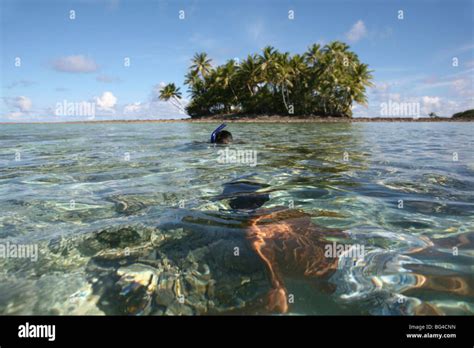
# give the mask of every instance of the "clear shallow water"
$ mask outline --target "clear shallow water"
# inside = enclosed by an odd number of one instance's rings
[[[215,125],[207,124],[155,124],[47,125],[0,125],[0,244],[38,245],[38,260],[10,257],[0,258],[0,314],[150,314],[265,313],[265,299],[271,285],[262,263],[249,246],[245,237],[252,211],[232,208],[230,200],[237,195],[247,198],[242,185],[229,194],[223,191],[229,182],[255,183],[259,193],[269,195],[260,212],[278,207],[305,212],[317,227],[338,229],[345,234],[342,244],[364,245],[365,255],[358,259],[339,257],[337,270],[323,281],[286,273],[285,285],[292,296],[289,314],[474,314],[474,156],[472,123],[263,124],[233,124],[228,127],[237,142],[228,149],[257,151],[257,167],[241,163],[218,163],[218,149],[205,143]]]

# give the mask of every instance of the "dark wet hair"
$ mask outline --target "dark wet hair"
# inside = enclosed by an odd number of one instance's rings
[[[250,210],[259,208],[265,204],[270,199],[268,194],[260,193],[262,194],[248,194],[240,196],[235,197],[229,200],[229,204],[232,209],[243,210]]]
[[[228,202],[231,208],[237,210],[253,210],[259,208],[265,204],[270,198],[268,193],[258,192],[261,189],[268,187],[268,185],[260,183],[248,181],[235,181],[233,182],[225,183],[222,195],[217,199],[228,199]]]
[[[233,139],[232,134],[229,132],[225,130],[223,130],[216,134],[216,143],[219,144],[227,144],[232,143]]]

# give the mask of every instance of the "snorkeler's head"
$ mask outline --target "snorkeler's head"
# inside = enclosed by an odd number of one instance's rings
[[[216,143],[219,144],[228,144],[232,143],[233,139],[232,134],[229,132],[225,130],[223,130],[216,134]]]
[[[226,125],[227,124],[223,123],[212,132],[211,137],[211,143],[224,144],[228,144],[232,143],[233,140],[232,135],[230,132],[223,130],[226,126]]]

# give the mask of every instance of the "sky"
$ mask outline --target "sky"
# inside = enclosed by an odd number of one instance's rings
[[[344,41],[373,72],[375,86],[367,91],[369,106],[356,105],[353,109],[355,117],[381,116],[387,105],[418,103],[420,117],[432,112],[444,117],[474,107],[474,0],[433,1],[427,0],[398,1],[394,0],[251,0],[190,0],[184,1],[140,0],[0,0],[0,94],[0,122],[57,121],[73,121],[87,119],[145,119],[186,117],[171,103],[157,101],[157,93],[164,83],[175,82],[183,93],[183,105],[188,101],[187,88],[182,82],[195,52],[206,52],[216,65],[231,59],[243,59],[250,53],[258,53],[267,44],[291,53],[302,53],[313,43],[326,44],[334,40]],[[390,109],[393,113],[386,116],[397,116],[397,109]],[[92,104],[94,113],[86,112]],[[295,16],[290,20],[289,11]]]

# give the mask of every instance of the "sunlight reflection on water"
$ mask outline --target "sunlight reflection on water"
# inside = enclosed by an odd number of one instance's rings
[[[229,202],[240,194],[245,202],[249,195],[245,190],[223,195],[225,184],[234,181],[258,183],[258,194],[266,194],[263,209],[283,207],[305,211],[315,225],[346,231],[348,243],[365,245],[367,254],[361,259],[340,258],[337,270],[327,282],[334,285],[329,291],[287,274],[286,285],[295,298],[288,313],[311,314],[408,314],[435,313],[460,314],[473,313],[474,157],[472,123],[232,124],[228,126],[236,141],[229,149],[257,151],[257,167],[242,163],[218,163],[218,149],[205,143],[215,125],[178,123],[172,124],[149,124],[49,125],[1,125],[0,146],[0,237],[3,242],[40,243],[43,257],[34,265],[17,260],[1,259],[0,313],[46,313],[55,313],[123,313],[138,308],[145,314],[176,314],[177,309],[162,299],[140,298],[139,305],[130,306],[130,299],[110,294],[97,293],[99,278],[95,262],[109,251],[118,253],[120,241],[86,249],[73,241],[68,248],[61,242],[59,254],[52,253],[51,241],[84,238],[101,231],[122,226],[134,226],[141,239],[148,228],[169,229],[171,235],[182,229],[208,234],[213,243],[230,238],[234,244],[246,228],[251,211],[234,210]],[[211,278],[217,268],[237,282],[239,290],[224,287],[227,278],[214,279],[220,297],[209,293],[209,280],[203,276],[207,292],[190,304],[191,313],[201,314],[202,301],[217,296],[215,311],[243,310],[269,283],[260,265],[251,273],[225,262],[216,268],[195,249],[191,237],[189,245],[176,239],[168,250],[173,266],[182,271],[188,266],[180,262],[192,256],[197,265],[210,264]],[[160,268],[152,262],[161,262],[168,249],[151,248],[134,236],[132,246],[146,251],[147,265]],[[152,270],[120,270],[118,265],[109,267],[112,273],[129,272],[135,276]],[[23,304],[18,301],[25,294],[32,298]],[[195,289],[187,282],[187,296]],[[113,305],[114,301],[126,304],[119,308]],[[160,272],[158,289],[165,273]],[[178,254],[180,248],[192,248]],[[117,283],[125,288],[124,280]]]

